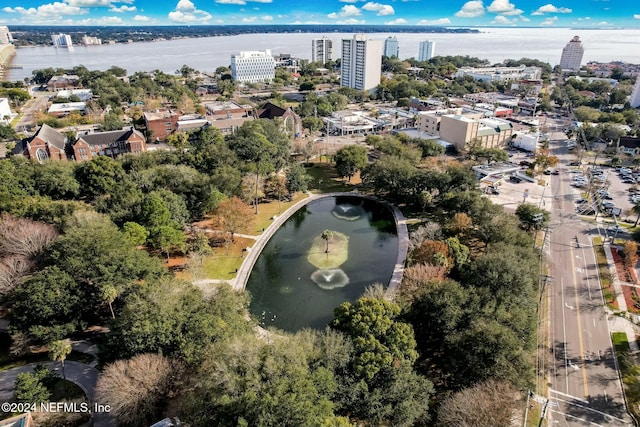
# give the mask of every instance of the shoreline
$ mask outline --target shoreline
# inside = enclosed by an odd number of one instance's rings
[[[14,57],[16,56],[16,51],[15,47],[11,44],[4,45],[0,45],[0,81],[5,81],[6,76],[8,67],[10,67]]]

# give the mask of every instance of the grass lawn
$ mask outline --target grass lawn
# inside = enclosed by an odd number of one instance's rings
[[[276,201],[267,203],[263,203],[258,206],[258,213],[256,216],[255,227],[251,232],[247,233],[252,235],[261,234],[263,230],[267,228],[272,222],[272,216],[279,215],[284,212],[290,207],[301,200],[308,197],[307,194],[301,193],[296,193],[291,201],[281,202]]]
[[[200,268],[196,268],[196,276],[200,279],[211,279],[228,280],[234,278],[244,259],[245,252],[242,250],[254,245],[255,241],[251,239],[236,237],[234,243],[230,243],[227,247],[219,247],[213,248],[213,254],[205,257]],[[190,281],[194,280],[192,272],[188,267],[175,272],[176,277],[180,279]],[[188,260],[183,257],[181,261],[184,266]]]
[[[613,332],[612,335],[612,341],[615,348],[616,352],[628,352],[630,349],[626,332]]]
[[[345,235],[336,231],[332,231],[333,235],[329,241],[324,240],[321,236],[317,236],[314,240],[308,254],[307,259],[311,264],[320,269],[335,269],[348,260],[348,237]],[[326,250],[328,245],[328,253]]]
[[[351,182],[347,182],[346,180],[339,177],[334,167],[327,163],[316,163],[305,168],[307,173],[312,179],[309,185],[312,191],[321,193],[338,192],[348,192],[354,190],[361,182],[359,174],[351,178]]]
[[[603,295],[606,303],[609,308],[615,311],[618,310],[617,302],[609,267],[602,244],[602,237],[594,237],[593,242],[594,248],[598,265],[600,280],[603,291]]]

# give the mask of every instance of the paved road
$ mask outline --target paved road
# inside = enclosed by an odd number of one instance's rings
[[[88,365],[82,363],[71,361],[65,361],[65,368],[66,379],[79,386],[85,393],[91,402],[95,402],[95,389],[99,374],[98,370]],[[15,381],[18,375],[23,372],[31,372],[37,364],[31,364],[0,372],[0,402],[5,402],[11,399],[13,395],[13,389]],[[115,420],[106,413],[103,412],[94,414],[94,427],[111,427],[116,425]],[[61,376],[61,367],[60,363],[54,362],[41,363],[57,373]]]
[[[604,303],[594,250],[591,246],[593,226],[581,220],[575,213],[575,199],[579,197],[579,191],[571,186],[572,176],[568,171],[567,164],[572,157],[557,143],[552,143],[552,151],[562,159],[561,175],[552,179],[551,190],[553,195],[551,232],[546,249],[549,253],[551,282],[549,287],[550,305],[550,337],[551,353],[549,383],[549,425],[570,426],[619,426],[632,425],[632,421],[626,410],[611,342],[608,317],[603,307]]]
[[[48,106],[47,102],[50,94],[38,92],[34,92],[35,99],[30,100],[23,108],[23,114],[14,129],[18,132],[24,132],[34,127],[36,123],[35,118],[35,114],[40,111],[46,111]]]

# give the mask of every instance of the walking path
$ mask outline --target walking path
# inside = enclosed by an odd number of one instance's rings
[[[90,402],[95,403],[95,389],[99,375],[99,371],[93,367],[89,365],[73,361],[65,361],[65,375],[67,380],[75,384],[83,390]],[[0,372],[0,401],[9,401],[13,396],[13,392],[14,384],[19,374],[25,372],[31,372],[39,364],[35,363],[6,370]],[[94,427],[112,427],[117,425],[114,418],[110,416],[107,412],[99,412],[94,414]],[[61,364],[57,362],[44,362],[39,365],[44,365],[62,377],[61,368]]]

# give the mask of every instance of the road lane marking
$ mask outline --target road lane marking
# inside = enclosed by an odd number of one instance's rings
[[[589,279],[588,268],[586,264],[586,253],[584,248],[582,249],[584,260],[584,261],[587,273],[586,278],[588,290],[589,298],[590,301],[592,298],[591,289],[591,285]]]
[[[565,307],[571,310],[575,310],[575,307],[570,305],[569,304],[565,302]]]
[[[584,358],[584,346],[582,334],[582,330],[580,312],[579,306],[578,289],[577,279],[575,273],[575,269],[574,258],[575,257],[571,256],[572,267],[574,279],[575,297],[575,301],[576,313],[578,325],[577,329],[579,341],[580,352],[580,356],[582,359],[582,374],[583,380],[584,396],[588,398],[589,394],[588,391],[587,376]],[[573,255],[573,248],[570,247],[571,255]]]
[[[549,389],[549,392],[555,394],[566,397],[571,399],[576,400],[588,405],[589,403],[589,401],[585,400],[585,399],[570,395],[559,391],[554,389]]]
[[[550,412],[558,414],[563,416],[564,417],[568,417],[573,419],[579,421],[598,427],[607,427],[585,419],[579,418],[575,416],[555,410],[551,409]]]
[[[559,398],[555,398],[555,400],[569,404],[578,407],[587,411],[593,412],[598,414],[606,418],[618,421],[626,425],[630,424],[629,422],[615,416],[611,415],[590,407],[580,404]]]

